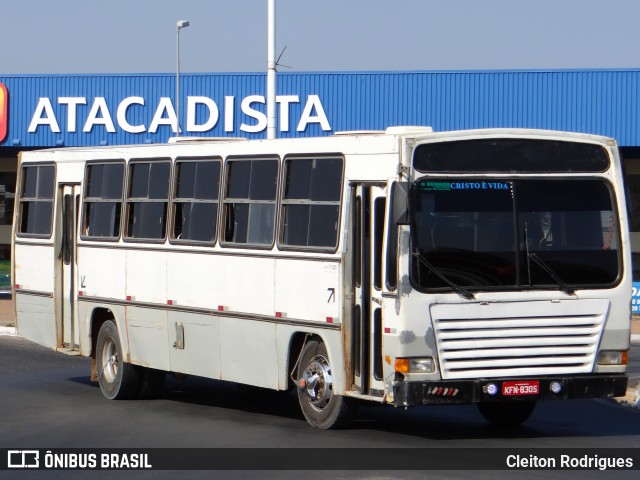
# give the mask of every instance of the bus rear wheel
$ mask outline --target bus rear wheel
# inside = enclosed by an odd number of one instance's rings
[[[309,424],[318,429],[333,429],[345,426],[351,419],[353,408],[349,399],[333,393],[333,380],[332,369],[325,344],[318,340],[310,340],[304,347],[301,354],[297,372],[298,384],[298,397],[302,412]]]
[[[153,399],[161,397],[165,381],[165,373],[164,371],[143,367],[137,367],[140,371],[140,387],[136,398],[143,399]]]
[[[477,405],[480,412],[486,420],[495,425],[502,426],[513,426],[518,425],[524,422],[530,417],[534,410],[536,405],[536,401],[515,401],[513,402],[490,402],[478,403]]]
[[[99,386],[104,396],[111,400],[131,399],[137,397],[141,383],[140,368],[125,362],[116,324],[111,320],[107,320],[102,325],[99,331],[96,348],[96,360]]]

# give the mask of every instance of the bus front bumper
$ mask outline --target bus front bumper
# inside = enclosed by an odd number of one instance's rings
[[[626,392],[628,379],[627,374],[589,374],[591,375],[523,378],[507,378],[460,380],[428,381],[424,382],[394,381],[393,386],[393,404],[397,407],[404,407],[434,404],[440,405],[449,404],[464,404],[484,402],[527,401],[596,398],[606,398],[624,396]]]

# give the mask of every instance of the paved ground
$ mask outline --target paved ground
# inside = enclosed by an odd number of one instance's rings
[[[277,392],[264,389],[239,389],[230,383],[194,377],[184,379],[168,378],[160,398],[128,401],[109,401],[103,398],[98,387],[88,381],[89,361],[82,357],[62,355],[19,338],[0,336],[0,449],[37,449],[40,453],[41,466],[46,450],[69,449],[68,453],[94,449],[101,453],[116,449],[168,448],[150,455],[155,468],[159,463],[175,469],[163,471],[0,471],[1,480],[148,480],[226,479],[231,480],[411,480],[439,479],[460,480],[545,480],[638,479],[638,471],[568,471],[500,471],[506,463],[484,463],[497,455],[521,454],[522,458],[552,448],[556,459],[561,454],[582,458],[586,449],[601,456],[638,458],[637,450],[640,443],[640,410],[619,407],[610,401],[586,400],[540,402],[529,421],[517,427],[501,428],[487,424],[473,405],[445,406],[405,409],[378,406],[372,403],[361,405],[350,429],[319,432],[307,426],[300,412],[296,392]],[[429,468],[432,457],[466,471],[406,471],[384,466],[391,460],[397,466],[423,462],[419,468]],[[247,470],[178,471],[190,466],[192,453],[204,458],[208,465],[224,464]],[[356,471],[356,464],[387,469],[382,471]],[[494,465],[494,469],[482,471],[482,465]],[[265,468],[269,471],[253,470],[249,468]]]

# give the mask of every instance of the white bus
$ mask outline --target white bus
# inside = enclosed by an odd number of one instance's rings
[[[344,425],[358,400],[401,406],[476,403],[487,421],[512,425],[527,420],[539,400],[624,396],[630,331],[631,272],[629,239],[620,162],[615,140],[598,136],[535,130],[501,129],[434,133],[427,127],[393,127],[381,132],[354,132],[319,138],[246,141],[235,139],[181,140],[162,145],[54,149],[25,152],[20,155],[11,264],[19,335],[59,351],[92,357],[92,376],[108,399],[132,399],[159,394],[167,371],[280,390],[296,387],[302,412],[312,426],[323,429]]]

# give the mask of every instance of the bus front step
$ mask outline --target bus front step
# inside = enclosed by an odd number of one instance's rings
[[[77,345],[73,350],[66,346],[62,346],[64,347],[58,347],[57,346],[56,351],[60,353],[63,353],[70,356],[80,356],[81,354],[79,350],[79,347]]]

